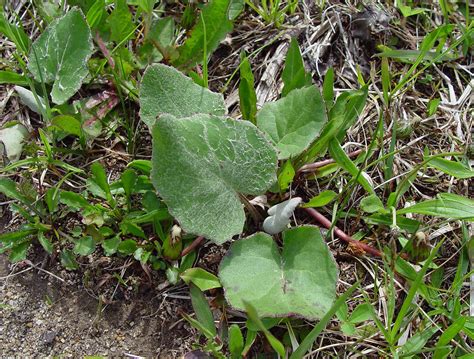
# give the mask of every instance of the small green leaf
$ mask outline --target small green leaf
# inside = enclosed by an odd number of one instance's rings
[[[137,180],[137,176],[134,170],[130,169],[127,169],[122,173],[121,178],[121,182],[127,197],[129,199],[133,192],[133,190]]]
[[[431,116],[435,114],[441,101],[440,98],[433,98],[428,102],[427,109],[428,116]]]
[[[224,115],[226,111],[224,100],[222,95],[211,91],[196,84],[189,78],[185,76],[175,68],[161,64],[155,64],[148,67],[143,76],[140,88],[140,117],[147,125],[151,127],[159,115],[170,114],[176,117],[185,117],[200,113],[205,113],[215,115]]]
[[[77,193],[69,191],[61,191],[60,196],[60,202],[71,208],[75,210],[79,210],[91,207],[91,206],[87,200],[81,195]]]
[[[1,233],[0,236],[0,243],[6,243],[6,244],[15,242],[19,242],[23,240],[35,232],[33,229],[22,229],[16,231]]]
[[[45,201],[48,207],[49,212],[52,214],[57,210],[58,202],[59,202],[60,192],[57,188],[53,187],[51,187],[46,191],[45,196]]]
[[[53,250],[53,245],[50,240],[50,239],[46,237],[42,231],[39,231],[38,234],[38,240],[39,242],[46,251],[47,252],[50,254],[52,254]]]
[[[120,236],[117,235],[112,238],[103,241],[102,243],[102,247],[104,250],[106,256],[110,256],[116,253],[119,245],[121,241]]]
[[[443,332],[439,338],[434,351],[433,355],[433,359],[438,359],[445,358],[450,354],[451,349],[446,347],[459,333],[463,329],[466,322],[466,317],[461,316],[457,319]]]
[[[474,177],[474,170],[473,170],[459,162],[455,161],[451,161],[443,158],[431,158],[427,165],[435,168],[447,174],[455,177],[461,179],[466,179]]]
[[[311,85],[312,81],[311,74],[306,73],[303,60],[300,51],[297,40],[294,38],[292,38],[286,57],[285,62],[285,66],[282,73],[282,78],[284,85],[282,92],[282,97],[287,96],[292,90],[305,87]]]
[[[331,108],[329,114],[329,120],[323,129],[319,137],[306,152],[306,157],[311,160],[325,152],[330,141],[336,137],[341,142],[345,136],[348,129],[356,120],[362,112],[365,105],[368,93],[368,89],[366,86],[359,90],[347,91],[338,96],[334,104]]]
[[[54,103],[61,104],[68,100],[81,86],[82,82],[88,73],[87,62],[92,54],[93,48],[90,30],[84,18],[83,12],[75,7],[63,16],[52,22],[33,44],[29,56],[29,61],[28,66],[36,81],[41,82],[49,83],[53,82],[51,97]]]
[[[16,26],[8,22],[4,15],[3,10],[0,14],[0,33],[4,34],[8,38],[15,43],[15,45],[23,54],[27,54],[30,46],[31,41],[21,25],[20,26]],[[5,3],[2,4],[5,5]]]
[[[332,158],[345,170],[355,178],[364,189],[371,194],[375,194],[373,187],[367,179],[364,172],[360,171],[344,151],[341,146],[337,139],[334,139],[329,142],[329,151]]]
[[[348,319],[348,321],[354,324],[355,324],[367,321],[373,319],[374,315],[375,315],[373,307],[368,303],[362,303],[355,308],[352,313]]]
[[[88,179],[94,182],[105,194],[107,201],[112,204],[114,203],[114,200],[111,193],[110,187],[104,167],[98,162],[94,162],[90,167],[92,176]]]
[[[324,100],[326,104],[326,107],[329,111],[333,105],[334,101],[334,70],[332,67],[328,69],[324,78],[322,91],[322,95]]]
[[[95,251],[95,243],[92,237],[90,236],[85,236],[76,241],[73,251],[76,254],[84,256],[87,256],[91,254]]]
[[[9,260],[13,263],[27,259],[26,258],[26,256],[31,243],[30,241],[26,241],[15,245],[11,248],[11,249],[9,257]]]
[[[164,257],[170,260],[175,260],[179,258],[180,258],[183,245],[181,238],[177,238],[173,239],[171,234],[168,234],[165,238],[163,242],[162,248],[162,252]]]
[[[197,319],[202,326],[205,327],[208,332],[211,333],[214,338],[217,334],[216,327],[214,323],[214,319],[211,310],[207,301],[204,295],[198,287],[190,283],[190,293],[192,305],[194,310],[196,314]]]
[[[73,252],[69,250],[62,250],[60,254],[61,263],[65,268],[70,270],[74,270],[79,268],[79,266],[75,258],[75,256]]]
[[[396,222],[397,226],[406,231],[410,233],[415,233],[420,226],[420,222],[397,214],[396,218]],[[393,217],[391,213],[387,214],[376,213],[369,216],[370,217],[365,217],[365,221],[369,224],[384,225],[389,227],[393,225]]]
[[[242,357],[242,353],[244,346],[244,342],[242,333],[238,325],[236,324],[232,324],[229,328],[228,336],[229,338],[229,349],[231,356],[232,359],[239,359]]]
[[[87,12],[86,17],[87,22],[89,25],[91,29],[99,29],[101,26],[107,15],[105,0],[95,0],[93,4],[89,9]]]
[[[474,220],[474,201],[468,198],[450,193],[442,193],[438,194],[438,198],[421,202],[397,211],[398,214],[415,213],[442,217],[446,218],[457,219]]]
[[[254,306],[244,300],[243,303],[249,319],[251,319],[258,326],[261,331],[263,331],[268,341],[272,347],[281,357],[285,357],[285,349],[282,343],[276,338],[271,334],[269,330],[265,328],[258,315],[257,311]]]
[[[115,0],[115,8],[107,19],[107,23],[110,27],[111,35],[111,40],[120,43],[130,39],[134,37],[134,33],[135,27],[132,21],[132,15],[129,10],[126,0]]]
[[[2,193],[9,198],[17,200],[23,203],[23,204],[27,204],[31,202],[28,198],[18,191],[16,184],[17,183],[8,178],[0,178],[0,193]]]
[[[404,17],[407,17],[417,15],[422,13],[428,10],[429,9],[421,8],[412,8],[412,7],[399,2],[397,2],[397,6],[398,8],[401,12]]]
[[[11,71],[4,70],[0,71],[0,84],[8,84],[23,85],[28,85],[29,83],[27,77],[25,76]]]
[[[72,116],[68,115],[59,115],[55,117],[51,120],[52,127],[53,126],[68,134],[80,137],[82,134],[81,124],[79,120]]]
[[[131,255],[136,251],[137,247],[137,243],[133,240],[132,239],[128,239],[119,243],[117,247],[118,252],[119,252],[126,255]]]
[[[220,288],[221,286],[220,282],[218,277],[201,268],[189,268],[180,275],[187,285],[191,282],[198,287],[201,291],[205,291],[214,288]]]
[[[439,329],[434,326],[432,326],[417,332],[409,338],[406,342],[400,349],[401,354],[407,357],[415,356],[415,355],[420,353],[425,348],[428,341]]]
[[[363,198],[360,203],[360,206],[363,211],[367,213],[387,213],[387,211],[384,207],[382,202],[376,194],[373,194]]]
[[[286,191],[291,183],[292,183],[294,177],[296,173],[292,165],[291,160],[287,160],[284,164],[279,171],[278,178],[278,183],[280,191]]]
[[[334,260],[317,227],[305,226],[294,228],[283,232],[283,249],[281,255],[275,242],[270,235],[260,232],[251,236],[233,243],[220,265],[219,277],[224,288],[226,298],[233,307],[239,309],[246,309],[244,301],[250,303],[257,309],[261,316],[271,316],[278,317],[291,315],[298,315],[312,320],[321,319],[330,308],[335,298],[335,287],[337,279],[337,270]]]
[[[277,101],[266,103],[257,114],[257,123],[258,127],[268,134],[275,144],[279,152],[279,159],[286,159],[299,154],[309,147],[312,142],[317,138],[327,120],[323,101],[318,89],[314,86],[307,87],[293,90],[289,95]]]
[[[333,201],[333,199],[337,197],[337,193],[333,191],[329,190],[325,190],[314,197],[307,203],[306,203],[300,206],[304,208],[309,208],[322,207],[328,204]]]
[[[276,153],[266,137],[253,125],[247,121],[240,121],[202,114],[191,117],[180,119],[167,115],[162,117],[156,122],[152,132],[153,142],[153,159],[152,182],[167,205],[170,213],[179,221],[184,230],[197,235],[201,235],[217,243],[222,243],[230,239],[234,235],[242,232],[245,219],[245,214],[237,193],[257,195],[264,193],[276,180]]]
[[[254,78],[250,64],[248,58],[242,53],[241,59],[241,63],[239,68],[240,72],[239,92],[240,106],[240,110],[244,119],[249,121],[255,124],[256,122],[257,105],[257,101],[256,94],[254,86]]]
[[[242,12],[245,8],[245,1],[243,0],[230,0],[229,8],[228,13],[228,19],[231,20],[235,20]]]
[[[146,175],[148,175],[150,174],[152,165],[150,160],[133,160],[126,166],[135,169]]]
[[[203,9],[200,17],[202,21],[198,21],[192,30],[190,35],[182,46],[178,48],[179,56],[173,63],[176,67],[190,68],[203,61],[204,54],[204,48],[206,48],[208,54],[214,51],[220,43],[233,28],[232,22],[229,20],[228,15],[230,0],[210,0]]]

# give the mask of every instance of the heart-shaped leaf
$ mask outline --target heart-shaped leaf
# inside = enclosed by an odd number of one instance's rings
[[[176,117],[187,117],[195,114],[202,113],[217,115],[224,115],[226,111],[224,100],[221,94],[211,92],[208,89],[196,84],[190,79],[174,68],[161,64],[156,64],[148,67],[143,76],[140,89],[140,117],[147,125],[151,127],[159,114],[170,114]]]
[[[91,37],[91,33],[81,10],[74,8],[63,16],[52,22],[33,44],[29,56],[29,61],[28,66],[35,79],[39,82],[53,83],[51,94],[52,101],[57,104],[62,104],[77,92],[88,73],[87,62],[92,54],[93,48]]]
[[[170,115],[165,115],[159,118],[152,129],[153,143],[153,157],[152,182],[167,205],[171,214],[179,221],[183,229],[191,233],[204,236],[217,243],[222,243],[244,230],[245,214],[237,193],[257,195],[265,192],[276,180],[276,172],[277,154],[269,140],[251,122],[234,120],[227,118],[200,114],[187,118],[178,119]]]
[[[257,115],[257,125],[271,137],[279,151],[279,159],[285,159],[295,156],[299,154],[309,147],[312,142],[317,138],[327,120],[324,103],[318,89],[314,86],[310,86],[293,90],[285,97],[277,101],[268,103],[264,105]]]
[[[317,227],[309,226],[304,226],[291,229],[283,232],[283,248],[281,254],[276,243],[271,236],[261,232],[233,243],[220,265],[219,277],[225,290],[225,296],[232,306],[241,310],[245,309],[245,302],[249,303],[255,307],[260,316],[283,317],[293,315],[301,316],[311,320],[321,319],[330,308],[335,298],[335,291],[338,274],[336,264]]]

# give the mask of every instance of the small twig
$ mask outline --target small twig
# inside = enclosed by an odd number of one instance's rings
[[[366,244],[355,239],[348,235],[340,229],[334,225],[334,232],[339,238],[347,243],[359,248],[365,252],[377,257],[382,257],[381,252],[374,248]],[[332,223],[325,217],[323,215],[313,208],[304,208],[308,215],[309,215],[323,226],[328,229],[332,228]]]
[[[29,260],[24,260],[24,263],[28,265],[33,268],[34,268],[51,276],[55,278],[64,283],[65,281],[64,279],[42,268],[34,264]]]
[[[190,245],[183,249],[181,253],[181,257],[183,257],[192,251],[199,246],[203,242],[205,238],[201,236],[198,236]]]

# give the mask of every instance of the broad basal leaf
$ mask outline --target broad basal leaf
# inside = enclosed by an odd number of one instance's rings
[[[33,44],[29,56],[29,61],[28,66],[34,77],[39,82],[53,83],[51,94],[52,101],[57,104],[62,104],[77,92],[88,72],[87,62],[91,55],[93,48],[90,30],[80,9],[74,8],[62,17],[52,22]]]
[[[223,96],[200,86],[174,68],[161,64],[156,64],[148,67],[141,82],[140,93],[140,117],[149,127],[153,124],[159,114],[170,114],[176,117],[187,117],[199,113],[205,113],[215,115],[224,115],[226,111]]]
[[[232,21],[229,20],[229,6],[230,0],[211,0],[204,8],[199,16],[197,16],[197,22],[191,33],[191,35],[179,49],[179,57],[172,63],[178,67],[184,67],[189,68],[204,61],[204,49],[207,49],[207,57],[216,49],[219,44],[233,28]]]
[[[171,214],[179,221],[184,230],[194,234],[201,235],[217,243],[222,243],[243,230],[245,214],[237,193],[258,195],[265,192],[276,180],[276,166],[277,158],[275,150],[263,134],[253,125],[246,121],[238,121],[221,117],[200,114],[193,117],[178,119],[170,115],[164,115],[156,121],[152,131],[153,141],[153,157],[152,182],[167,205]]]
[[[275,102],[271,102],[264,105],[257,115],[257,126],[271,137],[279,151],[279,159],[284,159],[295,156],[307,149],[312,142],[316,139],[327,120],[325,111],[325,107],[321,96],[316,87],[312,86],[293,90],[285,97]]]
[[[335,298],[335,292],[338,273],[335,262],[317,227],[309,226],[302,226],[283,232],[283,248],[280,252],[276,243],[271,236],[261,232],[233,243],[220,265],[219,277],[225,290],[225,296],[232,306],[241,310],[245,309],[245,302],[249,303],[255,307],[261,317],[269,316],[282,317],[293,315],[301,316],[312,320],[321,319],[330,308]]]

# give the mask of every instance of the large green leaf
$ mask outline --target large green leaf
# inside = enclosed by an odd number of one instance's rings
[[[474,221],[474,200],[454,194],[448,193],[443,193],[438,195],[438,198],[421,202],[397,211],[398,214],[415,213],[442,217],[446,218],[471,220]]]
[[[243,230],[245,215],[237,193],[257,195],[265,192],[276,180],[276,166],[277,160],[276,151],[264,135],[248,121],[238,121],[226,118],[202,114],[186,118],[178,119],[170,115],[163,115],[156,123],[152,130],[153,142],[153,157],[152,182],[168,206],[170,212],[181,224],[186,231],[203,236],[217,243],[222,243]]]
[[[315,86],[312,86],[293,90],[285,97],[275,102],[268,103],[264,105],[257,115],[257,125],[271,137],[279,151],[279,159],[285,159],[299,154],[309,147],[309,146],[318,136],[327,120],[323,101],[319,92]]]
[[[224,115],[226,110],[223,96],[200,86],[174,68],[161,64],[156,64],[148,67],[142,79],[140,90],[140,117],[147,125],[151,127],[159,114],[170,114],[176,117],[187,117],[199,113],[205,113],[215,115]]]
[[[216,49],[219,44],[233,28],[232,22],[228,18],[229,4],[231,0],[211,0],[203,9],[201,13],[197,18],[197,24],[193,29],[190,36],[178,50],[180,55],[173,64],[176,66],[189,68],[204,61],[204,49],[207,49],[207,57]]]
[[[52,22],[33,44],[29,56],[29,61],[28,66],[36,80],[40,82],[53,83],[51,94],[52,101],[57,104],[62,104],[77,92],[88,73],[87,62],[91,55],[93,48],[90,30],[80,9],[74,8],[62,17]]]
[[[283,232],[283,248],[281,254],[276,243],[271,236],[261,232],[233,243],[228,253],[221,262],[219,276],[227,299],[234,308],[245,310],[245,302],[252,304],[261,316],[271,316],[282,317],[290,315],[298,315],[312,320],[321,319],[331,307],[335,297],[335,291],[338,274],[336,264],[317,227],[309,226],[304,226],[291,229]]]

